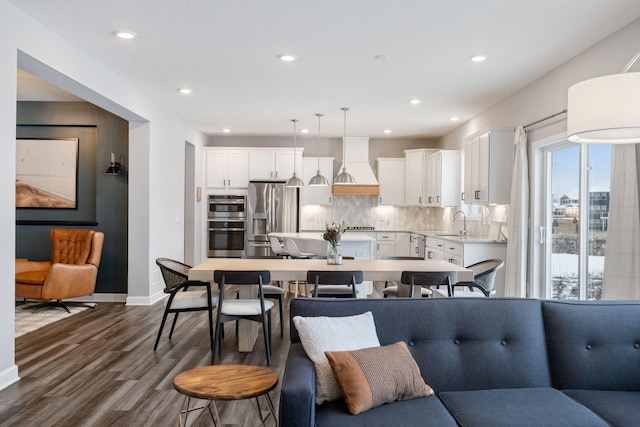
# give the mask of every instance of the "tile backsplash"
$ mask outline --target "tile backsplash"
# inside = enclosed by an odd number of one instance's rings
[[[454,224],[453,215],[459,209],[452,207],[441,208],[423,207],[402,207],[378,206],[377,196],[345,196],[335,195],[332,206],[303,206],[301,210],[301,230],[323,230],[326,223],[344,221],[350,226],[373,226],[377,230],[401,231],[410,230],[431,230],[457,233],[462,227],[462,219],[459,215],[457,220]],[[467,228],[469,236],[487,237],[493,221],[506,223],[508,219],[508,205],[484,205],[473,209],[473,215],[467,216]]]

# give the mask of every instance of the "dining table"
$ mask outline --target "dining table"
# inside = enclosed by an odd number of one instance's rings
[[[345,271],[358,270],[363,272],[364,281],[394,281],[399,282],[403,271],[438,272],[453,272],[457,274],[457,281],[473,281],[473,271],[464,267],[442,260],[363,260],[359,259],[349,260],[344,260],[342,265],[329,265],[325,259],[254,259],[232,258],[209,258],[203,262],[189,269],[189,280],[198,281],[213,282],[215,270],[234,270],[238,271],[259,270],[266,270],[270,271],[272,281],[306,281],[307,271],[315,270],[326,271]],[[238,330],[238,347],[240,352],[252,352],[257,338],[257,323],[246,320],[240,320]],[[240,289],[240,298],[255,298],[257,294],[257,287],[243,286]],[[413,295],[421,296],[420,289],[414,289]]]

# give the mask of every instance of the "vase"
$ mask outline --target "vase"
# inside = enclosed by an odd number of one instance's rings
[[[339,241],[335,244],[329,244],[327,251],[327,264],[332,265],[342,265],[343,259]]]

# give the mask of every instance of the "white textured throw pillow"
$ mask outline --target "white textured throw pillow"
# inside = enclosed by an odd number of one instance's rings
[[[308,317],[294,316],[293,322],[297,330],[304,349],[307,355],[314,364],[316,375],[316,403],[321,404],[328,401],[339,399],[341,395],[339,387],[335,380],[330,364],[325,355],[325,351],[348,351],[380,346],[376,331],[373,315],[370,311],[359,315],[340,317]]]

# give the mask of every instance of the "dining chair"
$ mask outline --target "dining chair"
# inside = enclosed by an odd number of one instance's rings
[[[284,317],[283,302],[283,298],[285,291],[280,282],[278,280],[277,285],[267,284],[263,284],[264,297],[267,299],[272,299],[278,301],[280,320],[280,329],[281,337],[285,336],[284,335]],[[282,259],[282,256],[243,256],[242,259]]]
[[[212,310],[218,303],[219,298],[216,291],[212,291],[210,282],[188,281],[188,272],[191,266],[168,258],[157,258],[156,263],[159,267],[162,274],[165,285],[164,292],[170,294],[168,299],[154,346],[154,352],[157,349],[162,332],[169,314],[174,312],[174,317],[168,338],[171,340],[178,318],[179,313],[197,311],[208,311],[209,319],[209,335],[212,354],[212,364],[215,358],[214,347],[213,319]],[[200,288],[200,290],[191,290],[194,288]]]
[[[474,272],[474,278],[473,282],[458,282],[451,285],[451,293],[448,295],[452,297],[456,296],[455,288],[468,288],[458,292],[458,296],[478,296],[479,293],[474,291],[478,289],[483,296],[488,297],[495,293],[494,284],[497,271],[504,266],[504,262],[499,259],[489,259],[471,265],[466,267]]]
[[[270,339],[271,325],[270,316],[274,303],[270,300],[265,300],[263,284],[271,282],[271,276],[269,270],[244,271],[214,270],[214,281],[220,285],[219,304],[217,312],[214,346],[218,353],[221,354],[221,332],[224,323],[243,319],[261,323],[262,327],[266,354],[267,364],[271,366],[271,354]],[[225,291],[228,285],[241,286],[258,286],[258,298],[246,299],[225,299]],[[215,353],[211,364],[215,362]]]
[[[357,298],[357,292],[356,285],[363,283],[363,271],[319,271],[313,270],[307,272],[307,283],[314,283],[313,294],[314,297]]]
[[[398,297],[398,286],[395,282],[385,281],[385,287],[382,292],[384,298],[394,298]],[[384,256],[381,260],[405,260],[424,261],[424,258],[420,257],[404,256]],[[427,288],[421,287],[421,297],[428,297],[432,294],[431,290]]]
[[[457,282],[457,272],[453,271],[447,272],[432,272],[410,271],[403,271],[401,275],[401,283],[405,285],[409,285],[409,287],[398,287],[398,297],[414,297],[414,289],[416,286],[425,287],[433,287],[446,286],[447,289],[451,289],[451,284]]]
[[[272,252],[277,256],[280,258],[289,256],[289,254],[282,244],[280,242],[275,236],[269,236],[269,240]]]

